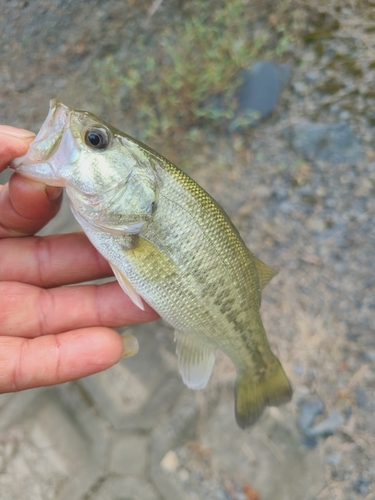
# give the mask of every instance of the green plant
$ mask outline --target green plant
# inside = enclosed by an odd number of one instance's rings
[[[225,0],[219,1],[191,0],[188,5],[188,10],[182,13],[180,20],[165,28],[150,41],[146,36],[139,36],[133,50],[129,50],[129,54],[125,64],[120,64],[114,55],[109,56],[97,63],[96,72],[99,84],[107,99],[113,104],[121,106],[134,116],[139,126],[139,136],[145,140],[158,136],[163,138],[167,136],[185,131],[191,126],[209,121],[218,125],[234,117],[235,105],[235,93],[240,83],[239,75],[241,70],[250,67],[253,61],[265,48],[268,38],[265,31],[251,32],[251,13],[248,3],[242,0]],[[286,44],[284,36],[282,51]]]

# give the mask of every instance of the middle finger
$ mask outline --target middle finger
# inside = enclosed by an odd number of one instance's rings
[[[46,288],[82,282],[107,277],[113,274],[108,263],[96,250],[83,233],[73,233],[62,235],[54,235],[42,237],[12,238],[0,239],[0,281],[16,281]]]
[[[0,310],[0,335],[13,336],[32,338],[48,334],[56,334],[75,329],[95,326],[118,327],[155,320],[158,316],[148,305],[144,303],[145,311],[136,307],[116,282],[99,285],[87,285],[60,287],[47,290],[21,283],[3,282],[0,286],[1,305]]]

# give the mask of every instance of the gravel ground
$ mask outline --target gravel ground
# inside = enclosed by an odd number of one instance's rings
[[[220,354],[208,389],[194,396],[199,409],[198,427],[193,439],[188,435],[168,451],[161,463],[162,469],[176,479],[189,499],[207,498],[240,500],[312,498],[350,500],[375,498],[375,268],[374,264],[375,168],[375,19],[373,2],[318,2],[314,8],[304,2],[290,3],[298,40],[284,57],[293,74],[282,94],[273,117],[240,135],[208,134],[204,146],[191,147],[189,172],[225,207],[253,253],[280,272],[263,293],[262,314],[270,342],[292,380],[295,392],[292,404],[268,412],[260,424],[247,435],[235,428],[232,406],[233,366]],[[31,1],[3,0],[1,18],[0,122],[37,131],[47,112],[49,98],[56,97],[74,107],[90,110],[131,134],[135,124],[122,110],[108,105],[95,78],[92,63],[110,52],[119,53],[140,30],[154,30],[170,20],[168,2],[163,2],[147,26],[143,23],[149,2],[119,2],[40,0]],[[55,231],[66,226],[66,212],[55,224]],[[271,26],[276,23],[271,6],[266,21]],[[177,163],[180,153],[175,147],[172,156]],[[161,152],[171,150],[171,146],[158,145]]]

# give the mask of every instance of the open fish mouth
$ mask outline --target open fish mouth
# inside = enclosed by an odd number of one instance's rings
[[[61,185],[61,181],[58,183],[57,175],[53,166],[56,161],[54,154],[58,149],[64,133],[70,124],[70,118],[71,110],[59,101],[55,99],[51,99],[49,112],[41,128],[35,138],[30,145],[28,152],[23,156],[13,159],[9,166],[12,170],[32,179],[47,182],[51,185]],[[54,155],[54,162],[49,161]]]

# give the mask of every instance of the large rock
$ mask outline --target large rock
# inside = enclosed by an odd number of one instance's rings
[[[238,102],[235,118],[231,122],[229,128],[232,131],[240,129],[245,125],[249,125],[253,126],[263,119],[271,115],[275,109],[281,92],[284,86],[291,76],[291,67],[287,64],[280,65],[267,61],[256,61],[251,69],[242,72],[242,83],[238,90],[237,96]]]
[[[303,155],[309,160],[318,159],[331,162],[340,163],[356,163],[363,160],[365,155],[365,151],[359,139],[348,124],[340,122],[326,123],[314,123],[307,121],[301,121],[291,126],[286,132],[287,137],[289,138],[294,149]]]

